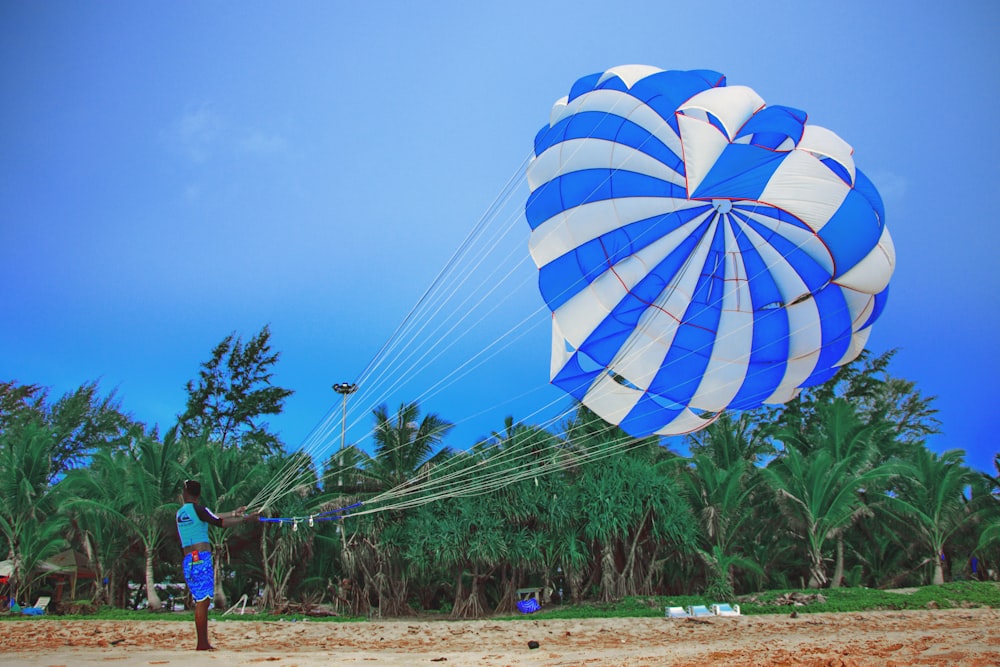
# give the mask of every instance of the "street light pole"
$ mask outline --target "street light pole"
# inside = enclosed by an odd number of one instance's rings
[[[342,488],[343,452],[346,445],[346,405],[348,396],[356,391],[357,387],[356,383],[337,383],[332,386],[333,390],[337,393],[342,395],[342,433],[340,453],[338,464],[339,471],[338,474],[338,487]]]

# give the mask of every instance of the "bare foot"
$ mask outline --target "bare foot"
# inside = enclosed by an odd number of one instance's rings
[[[207,650],[212,651],[216,650],[214,646],[210,645],[205,645],[207,646],[198,646],[197,645],[196,650],[200,651]]]

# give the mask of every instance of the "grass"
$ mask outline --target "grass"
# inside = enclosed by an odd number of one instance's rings
[[[744,615],[831,612],[851,612],[897,610],[915,610],[983,607],[1000,608],[1000,584],[993,582],[960,581],[942,585],[892,591],[860,588],[825,589],[820,591],[769,591],[749,596],[742,596],[737,601]],[[662,617],[666,606],[709,605],[717,601],[700,596],[644,596],[627,598],[616,603],[584,603],[573,605],[550,605],[531,615],[513,615],[492,620],[609,618],[618,617]],[[193,612],[156,612],[124,610],[105,607],[94,613],[79,615],[49,616],[50,619],[112,621],[120,620],[137,621],[150,620],[193,621]],[[212,611],[211,618],[217,620],[258,621],[358,622],[369,619],[353,617],[312,618],[297,614],[273,615],[261,614],[243,615],[233,614],[223,617],[222,612]],[[792,593],[807,595],[818,593],[825,599],[800,606],[776,605],[776,601]],[[34,617],[0,614],[0,621],[38,620]],[[446,620],[446,615],[432,614],[420,619]]]
[[[769,591],[749,596],[741,596],[737,601],[744,615],[801,613],[878,611],[889,610],[915,610],[984,607],[1000,608],[1000,583],[963,581],[949,583],[939,586],[927,586],[898,592],[861,588],[826,589],[819,591],[797,591],[783,590]],[[699,596],[646,596],[628,598],[616,603],[588,603],[576,605],[550,606],[530,616],[536,619],[562,619],[628,617],[663,617],[667,606],[710,605],[718,601]],[[780,605],[774,604],[778,599],[796,592],[804,595],[821,594],[825,599],[800,606]]]

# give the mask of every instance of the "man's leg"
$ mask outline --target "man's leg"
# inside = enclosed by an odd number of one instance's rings
[[[208,609],[210,602],[209,598],[197,602],[195,608],[195,621],[197,637],[197,645],[196,650],[214,650],[214,647],[210,645],[208,638]]]

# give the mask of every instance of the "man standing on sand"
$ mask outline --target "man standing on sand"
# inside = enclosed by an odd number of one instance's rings
[[[214,595],[214,566],[208,534],[209,525],[226,528],[259,518],[259,514],[244,515],[246,507],[241,507],[234,512],[217,516],[212,511],[200,504],[201,487],[199,481],[185,480],[182,493],[183,505],[176,513],[176,523],[184,554],[183,571],[188,588],[195,602],[195,621],[197,636],[197,650],[214,650],[208,640],[208,606]]]

